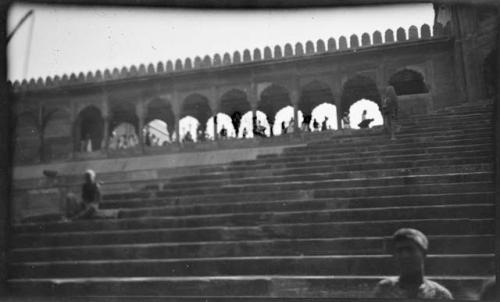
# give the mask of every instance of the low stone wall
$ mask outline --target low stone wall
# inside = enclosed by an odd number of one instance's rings
[[[141,189],[152,180],[166,180],[173,177],[196,174],[202,168],[210,165],[225,164],[235,161],[256,159],[258,155],[269,154],[279,154],[285,148],[304,144],[287,144],[279,146],[261,147],[242,149],[235,149],[155,155],[109,159],[101,159],[39,165],[14,167],[13,175],[14,179],[13,183],[14,187],[11,203],[12,207],[12,217],[15,222],[34,216],[53,215],[59,215],[64,209],[64,200],[67,193],[72,192],[79,195],[83,172],[87,169],[92,169],[97,172],[99,180],[103,182],[102,193],[136,191]],[[57,176],[53,178],[43,176],[43,170],[57,171]]]

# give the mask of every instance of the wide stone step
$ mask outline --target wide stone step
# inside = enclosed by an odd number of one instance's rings
[[[290,152],[282,154],[271,154],[259,155],[257,158],[258,161],[281,161],[291,159],[306,158],[310,159],[315,158],[339,158],[356,155],[357,156],[368,156],[369,154],[382,155],[394,155],[411,152],[417,154],[427,153],[431,154],[438,153],[446,153],[452,151],[457,152],[473,150],[493,150],[494,146],[490,141],[485,143],[477,144],[456,145],[446,146],[427,146],[417,143],[410,146],[406,145],[400,146],[390,145],[382,147],[374,146],[368,146],[364,148],[356,148],[344,150],[338,150],[334,153],[328,152],[327,149],[323,149],[319,152],[314,151],[310,148],[298,149],[304,152]],[[235,163],[245,162],[243,161],[237,161]]]
[[[198,276],[225,275],[229,276],[256,275],[306,275],[310,274],[321,275],[393,275],[399,273],[392,255],[322,255],[320,256],[286,256],[207,258],[173,259],[104,260],[36,262],[14,263],[8,265],[10,278],[49,278],[102,277],[128,277],[139,276],[143,277],[178,276]],[[495,259],[493,254],[476,254],[474,255],[428,255],[426,259],[426,274],[488,276],[495,273]]]
[[[15,249],[10,251],[9,260],[13,262],[66,261],[87,260],[93,260],[146,259],[198,258],[205,257],[246,257],[269,256],[334,255],[339,254],[360,255],[383,254],[388,251],[392,241],[391,237],[352,237],[348,238],[321,238],[265,240],[231,241],[188,243],[162,243],[142,244],[81,246]],[[494,253],[495,247],[495,235],[470,235],[448,236],[429,236],[429,254],[481,254]]]
[[[167,189],[157,192],[157,196],[162,197],[171,196],[194,195],[199,195],[219,193],[265,192],[280,190],[311,190],[327,188],[350,188],[355,189],[376,186],[405,185],[410,186],[433,183],[438,184],[465,182],[473,182],[488,181],[493,179],[494,174],[486,172],[477,172],[475,173],[462,173],[434,175],[415,175],[388,177],[374,178],[343,179],[312,180],[307,179],[295,181],[288,181],[284,182],[272,181],[262,184],[232,184],[210,187],[203,187],[176,189]]]
[[[295,181],[300,181],[306,179],[309,181],[317,181],[343,179],[358,178],[373,178],[416,175],[430,175],[437,174],[485,172],[493,172],[493,165],[480,164],[476,165],[436,166],[404,169],[387,169],[360,171],[330,172],[288,174],[266,175],[246,176],[248,175],[219,174],[214,177],[202,175],[189,181],[183,181],[174,179],[162,185],[158,184],[153,179],[149,186],[156,184],[156,190],[161,188],[168,189],[197,188],[211,186],[220,186],[234,184],[250,184],[276,182]]]
[[[470,193],[448,194],[429,194],[402,196],[383,196],[359,198],[343,198],[295,200],[284,200],[245,202],[223,203],[209,203],[197,205],[189,205],[181,206],[169,205],[168,200],[156,199],[156,206],[152,207],[141,207],[138,200],[138,208],[122,209],[120,217],[129,218],[149,216],[167,216],[200,215],[230,213],[267,212],[299,211],[333,209],[360,208],[379,207],[427,205],[455,205],[471,203],[494,203],[494,193],[490,192]],[[16,227],[19,231],[28,230],[32,228],[39,228],[38,224],[17,225]],[[102,208],[114,208],[103,204]]]
[[[166,229],[156,228],[152,229],[132,230],[80,232],[41,233],[37,234],[18,234],[12,242],[12,248],[63,246],[70,246],[153,243],[164,242],[194,242],[280,239],[319,238],[372,236],[387,236],[392,235],[394,231],[402,227],[411,227],[416,228],[428,235],[487,235],[494,234],[494,219],[424,219],[373,221],[335,222],[317,223],[265,224],[258,226],[245,226],[233,227],[225,226],[211,227]]]
[[[463,153],[465,155],[472,151],[482,152],[491,154],[494,149],[493,145],[489,143],[485,144],[481,144],[461,146],[434,147],[428,148],[420,147],[395,150],[378,150],[338,152],[333,153],[325,152],[318,153],[311,150],[303,153],[284,154],[280,156],[264,158],[259,158],[256,162],[255,160],[237,161],[230,164],[233,166],[246,166],[257,162],[261,164],[268,163],[288,163],[310,161],[340,159],[357,158],[359,159],[371,157],[376,157],[397,156],[403,154],[407,156],[412,155],[424,155],[422,154],[435,155],[452,154],[457,156]]]
[[[367,175],[364,173],[371,173],[371,171],[409,170],[418,169],[424,169],[414,171],[429,171],[429,174],[439,173],[438,167],[473,166],[481,167],[492,166],[493,157],[483,157],[463,159],[450,157],[450,158],[443,160],[417,161],[409,161],[397,163],[380,163],[360,165],[340,165],[332,167],[321,165],[297,168],[288,168],[247,171],[221,171],[200,173],[196,175],[177,177],[170,180],[169,183],[204,181],[215,179],[235,179],[253,177],[287,176],[290,175],[308,175],[320,173],[351,173],[358,176]],[[483,171],[474,169],[471,171]],[[491,169],[487,167],[484,171]],[[449,170],[443,170],[444,173]]]
[[[306,146],[290,147],[283,150],[284,155],[292,153],[304,154],[305,151],[328,152],[343,152],[354,151],[387,150],[398,150],[416,147],[423,148],[428,147],[462,146],[464,145],[493,143],[493,133],[477,133],[479,134],[462,135],[459,137],[455,136],[445,137],[417,137],[409,139],[392,141],[387,138],[383,137],[370,138],[365,140],[348,138],[337,141],[325,141],[307,144]]]
[[[33,234],[38,233],[84,231],[131,230],[137,229],[201,227],[206,226],[256,226],[262,224],[301,223],[310,223],[352,221],[360,221],[364,219],[371,221],[396,219],[400,220],[407,219],[467,218],[494,218],[494,204],[465,204],[459,205],[415,206],[411,207],[373,207],[369,208],[322,210],[274,212],[267,212],[216,214],[170,217],[145,217],[137,219],[121,219],[89,221],[78,221],[66,223],[50,223],[32,226],[32,228],[24,228],[23,234],[29,233]]]
[[[363,197],[399,195],[454,193],[489,192],[494,191],[494,186],[492,182],[475,182],[473,183],[437,184],[422,184],[418,186],[397,186],[383,187],[357,188],[354,191],[350,188],[311,190],[297,190],[285,191],[263,192],[239,193],[201,195],[189,195],[151,198],[151,193],[146,197],[136,197],[124,193],[120,195],[126,198],[105,201],[102,205],[105,208],[130,208],[145,207],[163,205],[201,205],[217,203],[228,203],[266,201],[270,201],[303,200],[313,198],[319,198],[323,194],[327,194],[329,198]]]
[[[128,296],[146,301],[224,302],[330,302],[332,298],[371,298],[376,285],[384,276],[379,275],[371,276],[341,276],[328,274],[324,276],[315,275],[311,276],[229,276],[167,277],[129,278],[70,278],[56,279],[52,278],[40,279],[12,279],[8,281],[9,287],[16,294],[21,296],[50,296],[51,300],[63,297],[60,301],[64,301],[69,296],[75,299],[79,296],[85,296],[82,301],[88,301],[88,294],[92,292],[93,298],[112,296],[101,301],[117,301],[118,297]],[[430,276],[428,278],[441,284],[451,291],[455,299],[475,299],[483,284],[490,277],[482,276]]]
[[[377,163],[392,163],[408,161],[413,161],[436,160],[452,158],[457,159],[461,158],[464,159],[493,156],[493,150],[477,151],[465,151],[457,154],[453,153],[421,154],[407,154],[380,156],[374,156],[360,157],[352,156],[348,158],[324,159],[305,161],[298,161],[279,163],[281,162],[271,163],[255,161],[249,162],[236,166],[232,165],[207,168],[201,170],[201,173],[207,173],[225,171],[229,171],[233,172],[240,171],[245,171],[251,169],[271,169],[309,167],[313,165],[333,166],[344,165],[353,165]]]

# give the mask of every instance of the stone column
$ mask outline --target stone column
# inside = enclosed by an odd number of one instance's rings
[[[213,127],[214,137],[214,141],[216,141],[218,137],[217,128],[218,119],[217,118],[217,113],[216,111],[213,115]]]
[[[254,133],[256,124],[257,116],[258,99],[257,86],[253,81],[250,85],[248,95],[248,100],[250,104],[252,113],[252,128],[248,130],[252,133],[252,136]]]
[[[291,99],[291,102],[293,106],[294,112],[293,116],[294,120],[294,133],[298,133],[299,129],[300,129],[298,117],[298,106],[300,95],[299,91],[297,90],[293,90],[290,95]]]
[[[109,120],[110,120],[108,116],[104,116],[103,119],[103,141],[101,145],[101,148],[106,151],[108,149],[109,145]]]

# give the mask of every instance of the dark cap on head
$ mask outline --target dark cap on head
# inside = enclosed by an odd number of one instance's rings
[[[401,228],[394,233],[393,238],[393,242],[396,242],[404,240],[410,240],[412,241],[419,246],[422,250],[426,252],[428,249],[428,240],[426,236],[421,232],[415,229],[409,228]]]

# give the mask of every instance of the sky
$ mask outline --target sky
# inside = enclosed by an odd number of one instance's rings
[[[27,11],[34,8],[34,13],[13,37],[7,48],[8,62],[8,77],[10,81],[75,73],[117,68],[125,66],[163,62],[190,57],[219,54],[247,49],[270,47],[311,40],[334,38],[344,35],[371,33],[376,30],[396,29],[400,26],[407,29],[412,25],[419,27],[425,23],[433,25],[434,13],[431,4],[419,4],[380,6],[283,10],[228,10],[148,9],[113,7],[76,7],[48,5],[16,4],[9,10],[8,29],[9,33]]]

